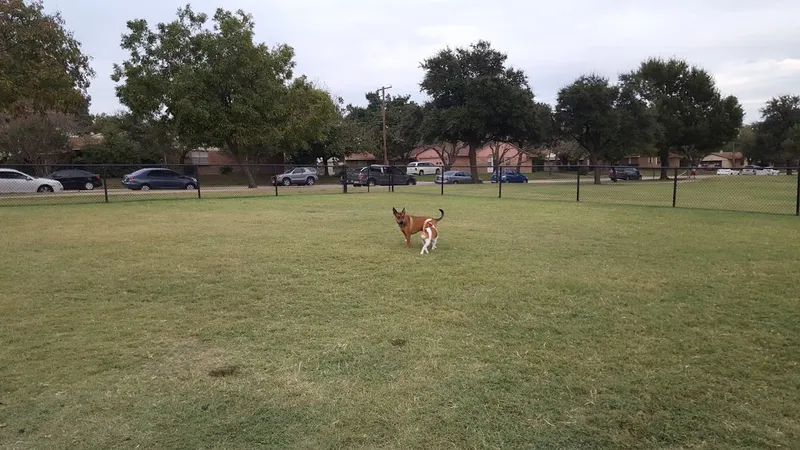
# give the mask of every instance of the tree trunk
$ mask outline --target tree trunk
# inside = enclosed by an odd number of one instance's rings
[[[234,158],[236,162],[242,169],[244,173],[248,183],[248,188],[257,188],[256,182],[250,170],[250,166],[242,165],[242,159],[237,144],[231,141],[228,141],[228,145],[230,152]]]
[[[329,157],[327,157],[324,150],[323,149],[321,160],[322,158],[322,163],[324,167],[324,176],[326,176],[326,177],[330,175],[329,170],[328,163]]]
[[[659,150],[659,158],[661,165],[661,169],[660,180],[669,180],[668,174],[669,162],[669,149],[665,150]]]
[[[517,162],[516,166],[516,170],[517,172],[521,172],[521,168],[522,162],[523,152],[520,151],[518,154]]]
[[[477,147],[479,146],[473,143],[469,143],[469,159],[471,176],[474,183],[482,183],[482,180],[480,179],[477,164]]]
[[[598,185],[601,184],[601,176],[600,167],[598,167],[598,158],[596,154],[592,154],[591,156],[590,154],[590,164],[593,168],[594,172],[594,184]]]
[[[787,159],[786,164],[787,168],[786,173],[787,171],[787,175],[792,176],[793,174],[792,166],[793,162],[791,159]]]

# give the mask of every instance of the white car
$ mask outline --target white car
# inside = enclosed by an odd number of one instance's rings
[[[741,174],[744,175],[756,175],[757,173],[763,169],[760,166],[748,165],[742,169]]]
[[[22,193],[45,192],[58,192],[63,191],[63,185],[59,182],[55,180],[44,178],[39,178],[33,177],[17,170],[11,169],[0,168],[0,193]]]
[[[756,172],[756,175],[762,175],[769,176],[780,175],[780,171],[776,169],[772,168],[765,168]]]
[[[433,163],[429,162],[412,162],[407,165],[406,172],[408,174],[423,176],[424,175],[437,175],[441,172],[441,168]]]
[[[721,169],[717,169],[716,175],[738,175],[740,171],[735,171],[731,169],[727,168],[719,168]]]

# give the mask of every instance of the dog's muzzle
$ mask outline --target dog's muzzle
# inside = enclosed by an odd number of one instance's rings
[[[398,222],[397,221],[398,226],[402,228],[404,225],[405,221],[403,220]]]

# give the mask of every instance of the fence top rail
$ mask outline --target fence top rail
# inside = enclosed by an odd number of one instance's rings
[[[171,163],[92,163],[88,164],[76,163],[6,163],[0,163],[0,168],[8,169],[21,167],[94,168],[128,168],[135,167],[146,168],[177,167],[230,167],[234,168],[251,167],[285,167],[336,168],[362,168],[370,166],[386,166],[408,168],[406,164],[344,163],[320,164],[280,163],[253,163],[237,164],[221,163],[217,164]],[[528,164],[520,165],[524,168],[563,168],[576,169],[580,168],[591,169],[612,169],[630,168],[649,171],[658,171],[665,170],[669,171],[680,170],[716,171],[721,170],[739,171],[746,170],[766,170],[793,171],[800,170],[800,166],[761,166],[753,165],[733,167],[682,166],[678,167],[640,166],[626,164],[610,165],[574,165],[552,164]],[[459,170],[470,169],[474,167],[479,169],[494,168],[514,169],[518,164],[510,164],[488,165],[479,163],[475,165],[454,164],[446,166],[438,164],[434,167],[438,169]]]

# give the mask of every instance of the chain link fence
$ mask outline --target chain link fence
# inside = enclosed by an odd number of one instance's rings
[[[693,168],[641,168],[625,166],[466,166],[417,165],[413,166],[354,163],[325,166],[259,164],[241,165],[166,165],[148,166],[126,165],[0,165],[0,206],[140,201],[162,199],[199,199],[299,195],[383,193],[399,192],[412,194],[542,200],[756,212],[800,215],[800,180],[797,167]]]

